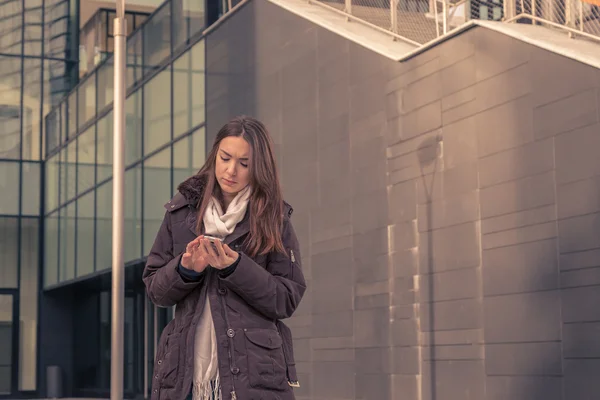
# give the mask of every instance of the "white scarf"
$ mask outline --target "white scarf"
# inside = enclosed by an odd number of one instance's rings
[[[217,341],[208,297],[207,295],[203,313],[201,316],[195,333],[194,360],[193,400],[222,400],[218,368]],[[218,200],[212,197],[204,214],[203,219],[205,234],[224,238],[233,232],[237,224],[244,218],[251,192],[250,187],[248,186],[237,194],[224,213]]]

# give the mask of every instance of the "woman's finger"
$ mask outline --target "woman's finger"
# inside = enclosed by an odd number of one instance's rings
[[[227,244],[224,244],[223,247],[225,253],[228,257],[233,258],[237,258],[237,253],[230,248]]]
[[[220,241],[215,241],[215,245],[217,252],[217,256],[221,259],[222,259],[227,256],[227,254],[224,248],[225,244]]]
[[[181,261],[182,264],[189,265],[189,264],[192,260],[192,255],[188,252],[187,252],[183,254]]]
[[[217,263],[218,259],[212,246],[210,241],[206,239],[201,240],[201,245],[207,258],[209,262],[213,267],[217,267]]]

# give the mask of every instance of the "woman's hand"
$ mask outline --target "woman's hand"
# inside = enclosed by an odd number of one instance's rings
[[[239,256],[239,254],[231,249],[228,245],[216,239],[212,245],[210,240],[201,237],[200,242],[200,247],[205,251],[201,252],[206,256],[209,265],[216,269],[222,270],[230,266],[236,262]]]
[[[209,264],[208,255],[201,244],[201,240],[203,239],[203,236],[200,236],[187,244],[186,250],[181,259],[181,265],[185,268],[200,273],[204,271]]]

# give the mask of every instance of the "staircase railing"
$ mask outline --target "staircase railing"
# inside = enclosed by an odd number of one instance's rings
[[[536,24],[563,30],[571,37],[577,36],[600,41],[600,0],[308,0],[309,3],[318,5],[344,15],[347,19],[363,23],[386,33],[395,39],[403,40],[416,45],[421,45],[438,38],[474,19]]]

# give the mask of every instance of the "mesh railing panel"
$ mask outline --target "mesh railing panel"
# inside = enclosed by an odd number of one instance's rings
[[[424,44],[458,27],[472,19],[500,21],[516,17],[515,21],[545,25],[556,28],[566,28],[591,35],[600,39],[600,0],[509,0],[510,4],[502,0],[332,0],[310,0],[314,2],[329,6],[358,20],[374,25],[395,35],[418,44]],[[505,15],[507,5],[512,6],[512,15]]]

